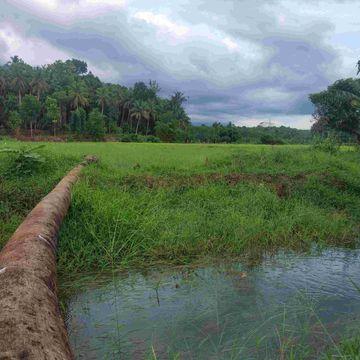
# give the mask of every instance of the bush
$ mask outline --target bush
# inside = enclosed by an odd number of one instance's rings
[[[86,123],[86,134],[92,138],[90,139],[97,140],[101,140],[104,138],[105,132],[105,122],[104,115],[102,115],[98,109],[95,109],[90,112],[89,117]]]
[[[271,135],[265,134],[266,135],[262,135],[260,139],[261,144],[276,145],[283,145],[284,143],[284,141],[283,140],[272,137]]]
[[[143,135],[131,134],[121,134],[119,137],[119,141],[124,142],[145,142],[158,143],[162,141],[157,137],[152,135],[146,135],[148,136]]]
[[[158,121],[155,126],[156,135],[162,140],[160,141],[169,142],[173,142],[176,138],[176,128],[174,122],[170,123],[166,123],[164,122]]]
[[[118,134],[119,132],[119,127],[117,125],[117,121],[115,119],[105,116],[104,117],[106,125],[107,131],[110,134]]]
[[[124,142],[139,142],[139,138],[137,134],[136,134],[130,133],[132,134],[124,134],[120,135],[119,140],[119,141]]]
[[[323,151],[328,153],[333,154],[337,153],[340,149],[341,143],[337,135],[335,134],[330,134],[325,138],[318,136],[314,138],[313,144],[313,148],[316,150]]]
[[[39,168],[39,166],[45,162],[45,159],[39,154],[34,151],[44,147],[46,145],[41,145],[33,148],[25,148],[25,147],[18,149],[12,149],[8,148],[0,149],[0,153],[5,153],[9,154],[13,156],[11,160],[10,166],[7,172],[8,174],[23,175],[30,175]]]
[[[160,138],[159,138],[155,136],[151,135],[143,136],[145,135],[140,135],[139,138],[139,142],[158,143],[162,142],[161,141]]]
[[[15,133],[18,133],[20,128],[22,124],[22,120],[19,113],[16,111],[11,111],[9,114],[8,125],[11,130]]]

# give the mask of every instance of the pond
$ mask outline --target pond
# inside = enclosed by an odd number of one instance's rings
[[[67,307],[68,311],[66,319],[72,346],[77,359],[275,359],[296,358],[317,359],[321,353],[330,347],[334,348],[339,339],[357,333],[360,316],[360,294],[356,284],[360,284],[360,250],[329,249],[322,251],[313,251],[309,254],[301,254],[281,252],[273,256],[267,256],[258,264],[250,266],[238,261],[194,268],[184,267],[171,268],[167,267],[102,276],[83,281],[81,287],[69,297]]]

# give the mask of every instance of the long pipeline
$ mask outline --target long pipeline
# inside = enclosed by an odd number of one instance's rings
[[[88,163],[96,161],[96,157],[88,156],[84,161],[69,172],[47,196],[43,198],[29,214],[4,247],[0,253],[0,359],[68,360],[73,358],[65,325],[60,312],[57,291],[56,261],[57,235],[62,222],[67,213],[71,200],[71,188],[78,179],[81,171]]]

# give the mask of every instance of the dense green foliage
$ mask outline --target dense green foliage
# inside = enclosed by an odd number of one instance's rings
[[[349,78],[336,81],[335,83],[331,85],[324,91],[310,95],[310,99],[315,107],[315,111],[314,116],[316,121],[314,124],[312,129],[317,132],[327,132],[330,130],[335,130],[341,133],[344,133],[353,138],[360,144],[360,79]]]
[[[314,242],[321,244],[335,244],[347,246],[354,243],[358,237],[360,216],[360,153],[349,148],[341,150],[334,154],[316,150],[310,146],[213,145],[95,143],[50,143],[38,150],[46,160],[34,174],[25,176],[8,175],[6,170],[9,166],[6,154],[0,155],[1,243],[5,242],[24,216],[51,188],[64,174],[86,154],[97,154],[101,160],[100,164],[88,167],[74,190],[72,206],[60,233],[59,268],[60,273],[82,271],[136,263],[164,261],[185,263],[206,256],[241,255],[280,247],[307,248]],[[7,147],[18,148],[21,143],[10,142]]]
[[[76,134],[98,139],[102,138],[104,134],[131,133],[147,135],[156,135],[159,128],[158,136],[166,140],[176,140],[165,128],[170,128],[177,132],[185,132],[190,123],[183,105],[186,99],[181,92],[176,92],[168,99],[161,98],[158,94],[160,89],[156,81],[150,81],[148,85],[142,82],[135,83],[133,87],[128,88],[117,84],[103,83],[87,69],[87,64],[79,60],[56,61],[55,63],[40,67],[33,67],[25,63],[16,55],[11,61],[0,67],[0,125],[11,130],[22,128],[28,131],[32,137],[35,131],[42,130],[56,132],[72,132]],[[21,122],[17,121],[17,112],[21,117]],[[101,117],[93,111],[99,110]],[[99,120],[99,125],[93,122]]]
[[[33,148],[28,147],[14,148],[4,148],[0,149],[0,154],[10,154],[10,160],[7,167],[5,167],[3,175],[7,176],[10,175],[23,176],[32,174],[39,170],[40,165],[44,162],[44,158],[38,153],[35,151],[44,147],[44,144]]]
[[[189,133],[189,138],[194,142],[217,143],[243,143],[266,144],[309,144],[312,140],[312,133],[308,130],[301,130],[283,126],[277,127],[263,127],[259,126],[255,127],[238,127],[230,123],[227,125],[223,125],[219,123],[215,123],[211,126],[191,126]]]

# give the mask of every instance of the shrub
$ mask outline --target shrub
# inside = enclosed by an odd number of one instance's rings
[[[158,143],[162,141],[157,137],[152,135],[146,135],[148,136],[143,135],[131,134],[121,134],[119,137],[119,141],[124,142],[143,142]]]
[[[105,122],[104,115],[102,115],[98,109],[95,109],[90,112],[89,117],[86,123],[86,134],[92,138],[94,140],[101,140],[104,138],[105,132]]]
[[[83,133],[85,129],[86,119],[86,112],[83,108],[79,108],[76,110],[71,112],[70,125],[70,130],[78,135]]]
[[[318,136],[314,138],[313,145],[313,149],[323,151],[328,153],[333,154],[337,153],[340,149],[341,143],[337,135],[335,134],[330,134],[325,138]]]
[[[176,130],[174,122],[170,123],[166,123],[164,122],[158,121],[155,126],[156,135],[163,141],[166,142],[173,142],[176,138]]]
[[[119,140],[119,141],[124,142],[139,142],[139,136],[136,134],[132,133],[130,134],[124,134],[120,135]]]
[[[139,142],[158,143],[162,141],[157,137],[152,135],[148,135],[144,136],[145,135],[141,135],[137,138],[139,138]]]
[[[25,147],[18,149],[12,149],[8,148],[0,149],[0,153],[6,153],[12,155],[11,163],[9,168],[7,172],[10,174],[20,175],[27,175],[31,174],[39,168],[39,166],[45,162],[45,159],[39,154],[34,151],[44,147],[46,145],[42,145],[32,148]]]
[[[18,134],[22,123],[22,120],[19,113],[16,111],[11,111],[9,114],[8,125],[11,130],[16,134]]]
[[[283,145],[284,143],[284,141],[283,140],[272,137],[271,135],[265,134],[266,135],[262,135],[260,139],[261,144],[276,145]]]
[[[114,119],[110,117],[106,116],[104,116],[105,121],[106,125],[107,131],[109,134],[118,134],[120,129],[117,125],[117,121]]]

